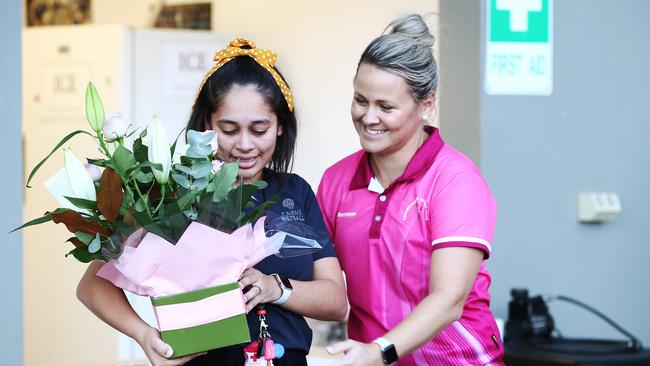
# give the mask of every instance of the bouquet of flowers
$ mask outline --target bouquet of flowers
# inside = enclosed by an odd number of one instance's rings
[[[135,294],[151,297],[162,338],[173,347],[174,357],[250,341],[243,297],[237,281],[244,270],[270,255],[290,256],[310,253],[320,248],[325,236],[298,222],[286,223],[278,217],[263,216],[267,207],[276,202],[272,199],[255,206],[251,199],[255,191],[266,187],[264,180],[245,185],[238,177],[238,162],[224,163],[216,154],[216,137],[214,131],[187,131],[187,151],[181,154],[176,149],[176,142],[171,145],[158,117],[127,146],[126,140],[137,132],[128,129],[121,119],[113,115],[105,121],[104,109],[96,88],[89,82],[85,100],[86,117],[93,132],[78,130],[67,135],[56,146],[29,174],[27,187],[41,166],[72,137],[81,134],[89,135],[97,141],[102,158],[88,160],[87,166],[68,148],[64,149],[65,172],[73,195],[64,197],[77,209],[58,208],[13,230],[51,221],[64,224],[73,235],[68,241],[75,246],[68,254],[82,262],[100,260],[105,262],[98,275]]]

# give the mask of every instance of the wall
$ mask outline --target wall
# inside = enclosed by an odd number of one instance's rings
[[[437,10],[437,1],[410,0],[398,5],[365,0],[349,4],[343,1],[305,2],[284,0],[273,2],[257,2],[255,13],[250,10],[250,3],[213,2],[215,31],[224,34],[240,34],[251,37],[262,47],[271,49],[279,53],[279,66],[287,78],[296,96],[301,131],[294,170],[305,177],[316,188],[321,175],[327,166],[360,147],[349,117],[349,105],[352,95],[352,80],[360,54],[371,39],[380,34],[389,21],[403,11],[431,12]],[[85,266],[62,256],[68,247],[61,242],[67,238],[64,228],[44,225],[27,231],[25,241],[29,250],[25,254],[26,294],[25,345],[25,365],[107,365],[115,363],[116,343],[115,332],[87,311],[74,297],[74,289]],[[145,27],[151,24],[155,1],[93,0],[93,19],[97,25],[124,24],[136,27]],[[30,110],[24,120],[30,127],[26,166],[30,168],[68,131],[86,126],[82,119],[43,127],[37,120],[36,109]],[[55,207],[54,199],[39,185],[61,167],[57,156],[39,172],[39,178],[30,194],[25,219],[39,215],[42,207]],[[118,66],[108,55],[94,72],[100,73]],[[104,91],[103,96],[106,110],[117,110],[118,101],[107,99]],[[102,38],[92,44],[109,49],[120,49]],[[37,89],[41,79],[26,74],[26,83],[33,83]],[[82,148],[90,148],[90,139],[79,138],[72,146],[88,141]],[[101,76],[92,77],[97,80],[109,80]],[[215,51],[226,45],[215,44]],[[434,16],[431,23],[434,27],[437,20]],[[33,100],[34,94],[24,97]],[[115,78],[114,85],[121,84]]]
[[[550,97],[489,96],[481,92],[479,108],[481,169],[500,205],[494,242],[494,254],[488,265],[493,275],[492,304],[497,316],[506,317],[510,287],[527,286],[532,293],[558,293],[574,297],[596,307],[650,345],[650,293],[647,286],[650,227],[650,174],[647,169],[650,146],[647,142],[650,132],[647,109],[650,79],[647,62],[650,57],[650,45],[647,41],[650,26],[645,19],[650,10],[650,3],[644,0],[606,1],[583,0],[554,1],[554,92]],[[577,222],[577,194],[584,191],[616,191],[622,200],[623,212],[615,221],[599,225],[584,225]],[[567,304],[552,303],[551,310],[557,325],[565,336],[600,337],[620,337],[600,320],[582,310]],[[477,38],[485,46],[480,34],[458,26],[475,22],[480,6],[473,0],[444,0],[441,5],[442,20],[455,22],[455,28],[474,41],[460,47],[471,55]],[[468,72],[474,75],[458,87],[470,94],[482,89],[480,76],[476,72],[476,64],[461,63],[448,65],[457,74]],[[459,130],[456,139],[467,145],[474,143],[476,132]],[[440,108],[445,111],[447,97]],[[467,108],[477,108],[473,101]]]
[[[213,3],[213,20],[216,31],[231,34],[252,35],[258,46],[275,50],[279,54],[278,65],[288,80],[296,97],[296,110],[299,116],[300,130],[294,171],[305,177],[315,190],[324,170],[333,163],[360,148],[358,138],[350,120],[349,109],[352,96],[352,82],[359,57],[367,44],[382,32],[385,26],[396,16],[407,11],[423,13],[437,12],[439,2],[430,0],[413,0],[398,2],[363,0],[351,2],[343,1],[315,1],[281,0],[270,2],[255,2],[255,11],[250,11],[251,3],[226,1]],[[437,26],[437,17],[432,15],[430,23],[434,31]]]
[[[3,119],[3,131],[0,135],[0,149],[3,160],[3,181],[0,197],[2,208],[0,212],[0,231],[3,235],[0,245],[0,256],[3,262],[0,268],[0,292],[3,297],[0,318],[0,352],[3,356],[3,365],[22,365],[23,332],[22,327],[22,307],[23,303],[22,292],[22,233],[5,234],[21,224],[23,195],[22,164],[21,93],[21,39],[20,35],[22,10],[20,2],[11,2],[0,2],[0,35],[0,47],[5,55],[0,60],[0,115]]]

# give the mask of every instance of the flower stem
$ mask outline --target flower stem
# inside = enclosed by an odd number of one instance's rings
[[[164,185],[161,185],[161,197],[160,201],[157,206],[154,212],[156,212],[156,214],[161,207],[164,201],[165,196],[166,192],[165,193],[166,184],[162,184]]]
[[[135,188],[135,190],[138,195],[138,197],[144,201],[145,201],[144,196],[141,192],[137,183],[137,181],[135,181],[135,178],[130,178],[129,181],[133,181],[133,185]],[[153,221],[153,216],[151,212],[149,206],[148,201],[147,199],[147,203],[145,205],[145,209],[150,219]]]
[[[101,131],[96,131],[98,140],[100,145],[100,146],[104,152],[104,153],[110,160],[111,156],[111,155],[107,147],[103,138],[103,135]]]

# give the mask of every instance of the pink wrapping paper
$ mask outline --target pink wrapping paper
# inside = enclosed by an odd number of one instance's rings
[[[237,281],[245,269],[254,265],[266,257],[279,251],[286,234],[277,233],[267,238],[264,231],[264,218],[258,220],[254,228],[251,224],[244,225],[231,234],[227,234],[197,222],[191,223],[175,246],[152,233],[146,233],[138,245],[138,240],[142,237],[143,231],[139,230],[132,234],[125,242],[123,254],[116,260],[109,261],[98,271],[97,275],[110,281],[117,286],[138,295],[156,297],[181,293]]]

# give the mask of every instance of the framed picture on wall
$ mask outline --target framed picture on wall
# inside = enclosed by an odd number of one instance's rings
[[[26,4],[27,26],[62,25],[82,24],[90,22],[91,18],[90,10],[91,0],[26,0]]]
[[[194,4],[168,5],[162,6],[155,21],[154,28],[160,28],[188,29],[207,30],[212,30],[211,17],[211,3],[196,3]]]

